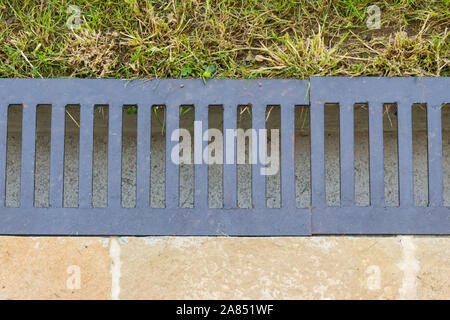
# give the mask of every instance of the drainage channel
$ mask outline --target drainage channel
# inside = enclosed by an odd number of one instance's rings
[[[49,235],[188,235],[257,236],[332,234],[449,234],[450,165],[447,154],[450,150],[449,80],[445,78],[358,78],[318,77],[307,80],[138,80],[130,81],[107,79],[0,79],[1,110],[0,123],[0,234]]]

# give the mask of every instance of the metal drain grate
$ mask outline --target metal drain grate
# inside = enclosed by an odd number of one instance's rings
[[[450,234],[450,209],[443,206],[442,136],[441,116],[443,104],[450,102],[450,78],[339,78],[320,77],[311,79],[310,101],[311,105],[311,136],[312,214],[312,234]],[[340,103],[340,185],[341,207],[327,207],[325,199],[324,138],[324,103]],[[353,108],[355,103],[364,103],[368,104],[369,124],[370,206],[356,208],[355,203]],[[428,186],[429,205],[425,207],[414,207],[413,185],[412,118],[411,108],[414,103],[427,103],[428,168]],[[384,197],[383,130],[383,103],[397,103],[398,137],[399,196],[400,205],[396,207],[386,207]]]
[[[22,166],[21,175],[20,208],[4,208],[5,187],[4,174],[0,178],[1,189],[0,234],[157,235],[290,235],[310,234],[310,210],[295,208],[292,137],[294,132],[294,105],[307,99],[307,81],[293,80],[261,80],[257,81],[213,80],[204,83],[200,80],[165,80],[143,81],[54,79],[41,80],[4,79],[0,81],[0,94],[2,98],[0,146],[5,151],[6,133],[6,106],[13,104],[23,104]],[[171,134],[179,125],[179,105],[195,105],[195,119],[202,122],[203,128],[208,128],[208,105],[224,105],[224,129],[236,129],[236,107],[240,104],[252,104],[253,129],[262,129],[265,125],[265,106],[272,104],[280,104],[283,111],[281,135],[281,160],[283,200],[281,209],[267,209],[261,194],[265,194],[265,177],[258,174],[261,164],[254,164],[252,184],[253,209],[240,209],[236,207],[236,164],[224,164],[224,209],[209,209],[207,199],[207,164],[195,164],[195,197],[193,209],[178,208],[179,186],[179,167],[171,161],[171,151],[175,143],[170,140]],[[150,135],[151,129],[150,114],[152,105],[166,105],[166,208],[149,208],[150,170]],[[65,105],[80,104],[79,208],[63,208],[64,113]],[[41,104],[52,104],[50,163],[50,208],[34,208],[34,175],[36,106]],[[92,208],[93,107],[97,104],[109,105],[108,176],[108,208]],[[136,208],[121,208],[121,151],[122,105],[138,105]],[[5,173],[5,154],[3,150],[0,160],[0,172]],[[204,142],[194,148],[205,148]]]
[[[207,80],[140,80],[130,81],[101,79],[0,79],[1,111],[0,116],[0,234],[57,235],[257,235],[263,236],[327,234],[450,234],[450,209],[443,206],[443,186],[441,105],[450,102],[450,82],[448,78],[319,78],[309,80]],[[208,166],[195,151],[207,149],[208,141],[194,138],[194,178],[194,208],[179,208],[179,166],[173,160],[173,148],[179,141],[172,141],[171,133],[180,127],[179,107],[183,105],[194,105],[195,120],[200,122],[203,129],[208,129],[208,107],[214,105],[223,105],[223,208],[208,208]],[[266,177],[259,172],[266,166],[259,160],[252,164],[251,184],[252,208],[237,208],[236,137],[224,132],[237,129],[238,105],[251,105],[252,128],[257,131],[266,127],[266,106],[280,105],[280,136],[281,208],[268,208],[266,201]],[[295,133],[294,112],[297,105],[310,105],[311,169],[311,207],[296,208],[294,140]],[[429,203],[427,207],[414,207],[411,107],[413,103],[427,103]],[[355,206],[353,107],[354,103],[366,103],[369,109],[370,205],[366,207]],[[324,103],[338,103],[340,108],[340,207],[329,207],[326,203],[324,135]],[[383,126],[383,103],[397,103],[398,113],[399,207],[386,207],[384,201]],[[150,208],[151,107],[162,104],[166,107],[165,208]],[[67,105],[80,105],[78,197],[78,208],[63,208],[65,109]],[[5,206],[6,184],[7,109],[9,105],[22,105],[22,128],[20,191],[20,206],[16,208]],[[93,146],[95,105],[109,105],[108,141],[107,208],[93,208]],[[51,105],[49,208],[35,208],[36,109],[38,105]],[[122,208],[122,113],[124,105],[137,105],[136,208]],[[256,150],[256,155],[264,159],[264,150]],[[202,131],[195,131],[194,136],[202,135]],[[230,141],[233,148],[225,148]]]

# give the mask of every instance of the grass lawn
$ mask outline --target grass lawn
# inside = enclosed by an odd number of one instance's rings
[[[239,1],[184,0],[124,0],[120,1],[100,0],[65,1],[61,0],[0,0],[0,77],[16,77],[145,78],[306,78],[313,75],[390,76],[450,76],[449,42],[450,20],[450,0],[399,0],[395,1],[341,0],[305,0],[295,1],[243,0]],[[366,23],[370,18],[366,8],[375,4],[381,9],[381,25],[379,29],[369,29]],[[79,8],[79,27],[69,29],[66,22],[76,23]]]

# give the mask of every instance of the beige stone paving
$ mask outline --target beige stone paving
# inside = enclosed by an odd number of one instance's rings
[[[398,238],[363,238],[336,237],[330,238],[166,238],[128,239],[128,243],[121,245],[122,268],[121,299],[149,298],[154,299],[337,299],[354,299],[365,298],[392,299],[396,298],[398,289],[402,284],[402,272],[394,262],[401,260],[402,248]]]
[[[417,276],[418,280],[418,292],[419,298],[430,299],[450,299],[450,237],[441,238],[443,237],[422,237],[417,239],[417,256],[420,264],[420,268]]]
[[[99,238],[39,237],[34,238],[28,237],[2,237],[0,239],[0,299],[109,299],[111,283],[108,240]]]
[[[11,237],[1,236],[0,241],[0,299],[108,299],[112,298],[129,299],[450,299],[450,237],[351,237],[345,236],[331,237],[241,238],[233,237],[130,237],[113,239],[94,237]],[[80,285],[77,289],[77,270],[80,276]],[[111,251],[111,243],[116,243],[115,249]]]

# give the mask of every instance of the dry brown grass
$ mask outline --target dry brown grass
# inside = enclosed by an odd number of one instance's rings
[[[70,77],[153,78],[160,77],[277,78],[304,78],[316,75],[439,76],[450,76],[449,40],[450,0],[351,1],[347,0],[295,0],[275,1],[191,0],[149,1],[126,0],[117,2],[106,0],[76,1],[54,0],[0,1],[0,72],[2,77]],[[378,30],[367,29],[367,7],[374,4],[380,6],[382,27]],[[66,11],[71,4],[76,4],[81,10],[81,30],[70,30],[65,26],[71,14]]]

